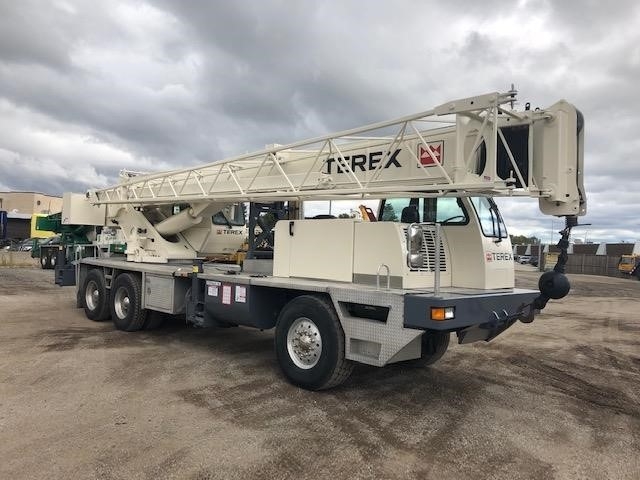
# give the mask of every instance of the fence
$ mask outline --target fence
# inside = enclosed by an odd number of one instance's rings
[[[619,256],[592,255],[584,254],[569,254],[566,269],[567,273],[595,275],[619,277],[625,276],[619,272],[618,269]],[[543,266],[544,269],[551,269],[555,265],[555,254],[553,259],[549,258],[548,263]]]

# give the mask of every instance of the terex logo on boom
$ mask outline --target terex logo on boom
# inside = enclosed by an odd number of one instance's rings
[[[402,166],[397,158],[402,149],[396,149],[393,153],[380,151],[376,152],[370,152],[368,155],[364,154],[345,155],[344,160],[350,167],[352,171],[356,172],[357,170],[364,171],[376,169],[381,162],[385,162],[382,168],[390,168],[392,165],[398,168]],[[343,168],[341,156],[337,159],[332,157],[326,160],[326,165],[327,169],[325,173],[330,174],[335,163],[335,173],[346,173],[347,170]]]

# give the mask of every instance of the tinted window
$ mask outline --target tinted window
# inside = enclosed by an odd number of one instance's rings
[[[222,211],[217,212],[212,218],[213,223],[217,225],[245,226],[244,204],[237,204],[237,205],[233,205],[226,208]]]
[[[394,221],[398,222],[404,219],[405,222],[410,223],[414,221],[423,222],[437,222],[449,224],[464,224],[468,223],[468,215],[458,198],[452,197],[443,197],[439,198],[399,198],[387,199],[383,201],[382,210],[380,221]],[[417,210],[417,219],[410,219],[413,216],[409,210]]]

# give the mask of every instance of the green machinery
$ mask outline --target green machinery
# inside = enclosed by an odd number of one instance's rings
[[[55,232],[55,236],[42,240],[36,239],[30,254],[34,258],[39,258],[42,269],[55,269],[58,264],[61,268],[65,265],[70,265],[78,253],[78,247],[86,247],[79,250],[87,250],[87,254],[94,255],[93,247],[97,232],[95,226],[89,225],[71,225],[62,223],[62,212],[36,219],[36,230]],[[123,253],[125,249],[125,244],[111,244],[108,249],[113,253]],[[86,256],[80,252],[81,257]]]
[[[36,218],[36,230],[55,232],[55,236],[43,240],[35,239],[31,254],[32,258],[39,258],[42,269],[54,269],[58,261],[58,251],[65,251],[65,257],[71,254],[75,245],[88,245],[92,243],[87,236],[92,231],[94,227],[82,225],[68,225],[62,224],[62,214],[61,212],[47,216]],[[70,262],[74,258],[65,258]]]

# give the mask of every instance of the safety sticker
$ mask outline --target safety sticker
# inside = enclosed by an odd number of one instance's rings
[[[222,288],[222,304],[230,305],[231,303],[231,285],[223,285]]]
[[[246,287],[237,285],[235,288],[235,301],[238,303],[246,303]]]
[[[207,295],[210,296],[216,297],[219,295],[218,290],[219,292],[219,287],[222,283],[215,281],[207,281]]]

